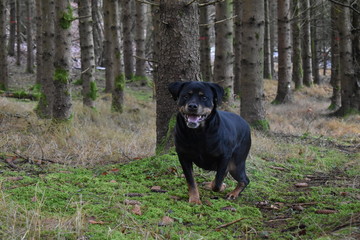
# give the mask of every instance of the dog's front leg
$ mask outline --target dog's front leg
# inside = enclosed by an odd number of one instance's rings
[[[226,164],[218,166],[218,167],[214,181],[212,183],[212,190],[216,192],[223,191],[226,187],[226,186],[223,182],[228,172]]]
[[[187,182],[189,195],[189,203],[196,204],[202,204],[201,202],[199,193],[198,188],[193,176],[193,166],[191,161],[184,159],[179,155],[179,159]]]

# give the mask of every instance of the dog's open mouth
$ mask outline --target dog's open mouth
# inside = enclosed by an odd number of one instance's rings
[[[184,114],[184,116],[186,123],[189,128],[196,128],[200,126],[201,122],[202,122],[209,116],[207,115],[200,115],[188,114]]]

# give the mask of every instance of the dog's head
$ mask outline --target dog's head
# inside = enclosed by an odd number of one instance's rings
[[[193,81],[191,82],[174,82],[169,85],[169,90],[173,97],[175,101],[177,101],[179,107],[179,111],[184,118],[186,123],[189,128],[197,128],[204,125],[205,121],[210,115],[216,107],[216,106],[220,104],[223,96],[224,96],[224,89],[217,84],[205,82],[197,82]]]

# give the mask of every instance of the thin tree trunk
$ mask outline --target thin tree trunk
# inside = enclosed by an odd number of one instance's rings
[[[116,0],[112,0],[112,8],[110,14],[112,20],[111,33],[112,40],[113,46],[113,59],[114,63],[113,67],[114,75],[114,88],[112,92],[112,103],[111,107],[113,111],[121,113],[123,110],[124,100],[125,80],[124,67],[122,63],[121,45],[120,38],[120,26],[119,19],[120,15],[118,1]]]
[[[319,69],[319,60],[318,56],[319,48],[319,43],[317,29],[318,31],[317,23],[318,25],[318,18],[316,9],[314,8],[317,4],[319,0],[313,0],[310,12],[311,18],[311,46],[312,58],[313,80],[315,84],[320,85],[321,81]]]
[[[199,26],[200,42],[200,65],[201,77],[203,81],[206,81],[211,82],[212,80],[212,70],[211,61],[210,50],[211,52],[210,45],[210,28],[208,24],[209,22],[209,9],[206,5],[205,7],[201,7],[199,10],[199,22],[200,28]],[[207,2],[207,0],[203,0],[199,3],[203,3]]]
[[[303,22],[304,20],[302,27],[303,38],[302,45],[302,51],[303,71],[304,69],[303,76],[303,81],[304,85],[309,87],[311,86],[313,82],[312,77],[312,60],[311,55],[312,57],[311,48],[311,41],[310,20],[310,0],[301,0],[301,10],[303,13]]]
[[[241,114],[253,127],[264,131],[270,129],[265,117],[264,98],[263,73],[263,58],[264,36],[264,26],[265,22],[264,17],[264,0],[243,0],[243,7],[242,22],[243,26],[241,59],[241,68],[244,69],[241,73],[241,90],[240,94],[241,102]]]
[[[216,5],[215,22],[219,22],[215,24],[215,50],[214,71],[214,75],[213,77],[214,81],[224,88],[225,92],[224,101],[233,102],[233,45],[232,40],[233,36],[232,23],[231,15],[232,11],[232,5],[231,0],[227,0],[220,2]]]
[[[34,65],[33,43],[33,38],[32,34],[33,30],[32,27],[33,5],[33,1],[31,0],[26,0],[26,29],[27,49],[27,63],[26,72],[29,73],[33,73],[34,71],[33,67]]]
[[[57,121],[65,121],[70,119],[72,112],[71,89],[70,82],[71,64],[70,66],[71,56],[71,34],[70,29],[72,21],[72,8],[68,1],[55,1],[55,34],[56,32],[55,41],[55,54],[54,65],[55,69],[54,76],[54,96],[53,115],[53,119]]]
[[[36,84],[41,85],[42,80],[43,70],[42,56],[43,52],[43,42],[42,33],[43,35],[42,28],[43,23],[42,12],[42,7],[41,0],[36,0],[36,6],[35,4],[36,12]]]
[[[291,53],[292,49],[291,44],[291,35],[290,12],[290,0],[278,0],[278,46],[279,52],[278,69],[278,82],[277,95],[274,101],[274,103],[278,104],[291,102],[292,100],[291,77],[292,71]]]
[[[124,59],[124,67],[125,77],[130,80],[133,76],[134,64],[133,41],[134,41],[132,32],[132,21],[131,0],[123,0],[121,1],[120,1],[122,12],[122,25],[123,35],[124,41],[123,39]]]
[[[16,4],[15,0],[11,0],[9,1],[10,11],[10,28],[9,35],[8,52],[9,56],[15,56],[15,45],[16,27]]]
[[[176,107],[168,91],[168,86],[171,82],[182,81],[198,81],[200,73],[199,34],[199,29],[198,25],[199,21],[198,8],[198,4],[194,2],[190,4],[188,0],[160,0],[160,5],[158,9],[159,21],[154,21],[159,25],[154,28],[159,32],[155,32],[155,39],[156,49],[160,52],[156,53],[157,70],[155,82],[156,92],[156,102],[157,106],[156,111],[157,151],[164,150],[171,146],[173,141],[171,140],[172,132],[170,120],[176,111]]]
[[[269,10],[270,12],[269,4],[269,0],[264,0],[264,4],[265,4],[264,8],[265,12],[265,24],[264,43],[264,78],[267,79],[272,79],[271,66],[271,54],[270,35],[270,23]]]
[[[274,79],[276,79],[278,78],[275,70],[275,64],[274,53],[277,52],[277,35],[278,37],[277,30],[277,0],[269,0],[270,2],[269,1],[270,7],[269,5],[270,10],[269,15],[271,24],[270,25],[270,38],[271,58],[271,70],[272,74],[271,74]]]
[[[341,90],[340,67],[340,61],[339,30],[339,26],[338,24],[340,16],[340,10],[338,4],[331,3],[331,20],[332,25],[331,32],[331,77],[330,82],[333,89],[331,100],[331,104],[328,108],[335,110],[339,109],[341,105]]]
[[[135,74],[138,79],[142,80],[146,80],[146,65],[145,56],[146,58],[145,50],[146,28],[146,13],[147,5],[143,3],[137,1],[135,2],[136,10],[136,16],[135,14],[136,22],[135,36],[136,50],[136,65],[135,63],[136,69]]]
[[[293,3],[293,19],[292,23],[293,43],[293,56],[292,54],[293,67],[292,78],[295,84],[295,89],[301,89],[303,86],[303,75],[301,51],[301,38],[300,31],[301,33],[300,18],[300,11],[299,0],[294,0]]]
[[[97,0],[91,0],[92,2],[92,10],[93,28],[94,51],[95,53],[95,64],[99,66],[103,66],[104,62],[104,49],[103,45],[104,39],[104,29],[101,23],[103,22],[103,17],[102,19],[101,11],[99,5],[99,1]]]
[[[7,36],[6,33],[6,4],[7,4],[6,0],[0,0],[0,42],[2,43],[0,46],[0,90],[4,90],[8,89],[9,80],[8,77],[8,71],[7,54],[8,56],[7,48],[6,41]]]
[[[38,117],[43,118],[52,118],[54,95],[54,84],[53,80],[54,74],[54,39],[55,31],[54,27],[55,9],[55,5],[54,0],[41,0],[42,21],[47,24],[42,24],[42,34],[43,32],[42,41],[43,48],[42,53],[42,67],[45,71],[42,71],[41,82],[41,94],[38,105],[36,111]]]
[[[109,0],[104,0],[103,4],[104,16],[104,51],[105,55],[104,59],[104,63],[106,67],[105,74],[105,92],[110,94],[113,90],[115,81],[113,68],[114,66],[113,46],[112,33],[111,29],[112,25],[111,13],[113,6],[113,1]]]
[[[18,67],[21,63],[21,26],[20,9],[20,0],[16,0],[16,34],[17,50],[16,55],[17,53],[16,60],[16,65],[18,65]]]
[[[81,49],[81,77],[83,84],[83,88],[82,92],[83,96],[83,105],[89,107],[94,108],[97,95],[97,89],[95,79],[95,67],[94,44],[92,32],[93,30],[91,14],[91,0],[78,0],[79,22],[80,43]]]
[[[234,19],[234,42],[233,46],[234,50],[234,92],[235,96],[240,96],[241,88],[240,90],[241,82],[241,58],[242,40],[241,36],[242,32],[242,1],[234,1],[233,3],[234,11],[234,15],[238,16]]]

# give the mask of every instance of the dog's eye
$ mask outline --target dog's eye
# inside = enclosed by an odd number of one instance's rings
[[[188,100],[189,96],[188,95],[184,95],[182,98],[185,100]]]
[[[208,99],[208,97],[204,96],[202,96],[201,99],[203,101],[207,101]]]

